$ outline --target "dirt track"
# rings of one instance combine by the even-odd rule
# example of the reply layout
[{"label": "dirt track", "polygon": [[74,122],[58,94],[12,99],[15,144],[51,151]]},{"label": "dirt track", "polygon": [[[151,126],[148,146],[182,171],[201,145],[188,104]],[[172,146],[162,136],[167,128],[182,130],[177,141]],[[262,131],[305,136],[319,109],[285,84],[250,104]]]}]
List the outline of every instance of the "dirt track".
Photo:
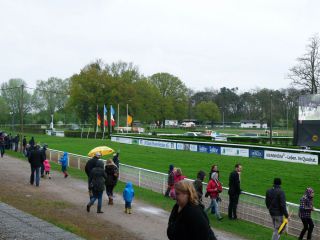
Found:
[{"label": "dirt track", "polygon": [[[62,223],[70,228],[76,228],[88,239],[158,239],[167,239],[166,234],[166,230],[169,213],[158,208],[146,205],[138,201],[134,201],[133,208],[133,214],[128,215],[123,212],[124,205],[121,197],[116,195],[113,207],[107,206],[105,194],[104,196],[103,207],[104,214],[96,215],[96,205],[92,207],[92,211],[87,214],[85,207],[88,201],[87,187],[85,182],[77,179],[70,178],[64,179],[62,174],[58,172],[53,172],[51,180],[47,179],[41,179],[39,188],[30,185],[28,181],[30,174],[29,166],[28,162],[6,156],[0,159],[0,201],[8,203],[17,208],[54,222],[58,222]],[[216,231],[219,240],[232,240],[240,238],[227,233]]]}]

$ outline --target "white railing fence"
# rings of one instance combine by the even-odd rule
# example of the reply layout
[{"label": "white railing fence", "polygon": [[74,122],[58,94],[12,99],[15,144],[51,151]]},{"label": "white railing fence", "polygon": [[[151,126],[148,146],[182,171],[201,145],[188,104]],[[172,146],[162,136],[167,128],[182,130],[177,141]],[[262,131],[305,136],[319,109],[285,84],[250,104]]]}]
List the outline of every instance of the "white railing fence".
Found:
[{"label": "white railing fence", "polygon": [[[119,180],[123,182],[131,181],[134,185],[164,194],[167,187],[167,174],[123,164],[120,163],[119,176]],[[265,197],[247,192],[243,192],[240,196],[238,208],[238,217],[245,220],[261,225],[272,228],[271,218],[265,204]],[[287,202],[287,207],[290,214],[291,212],[291,217],[288,226],[288,233],[295,236],[298,236],[303,226],[298,216],[299,205]],[[85,156],[69,153],[69,166],[76,169],[84,170],[86,162],[89,158]],[[317,208],[312,214],[315,226],[313,233],[314,239],[320,239],[320,212]],[[220,204],[220,212],[227,214],[229,198],[226,187],[224,190],[220,195],[222,201]],[[48,149],[47,154],[50,161],[58,162],[63,153],[62,151]],[[203,198],[205,206],[209,206],[210,202],[210,198]],[[205,193],[206,183],[204,183],[204,191]],[[188,179],[188,180],[192,181],[194,180]]]}]

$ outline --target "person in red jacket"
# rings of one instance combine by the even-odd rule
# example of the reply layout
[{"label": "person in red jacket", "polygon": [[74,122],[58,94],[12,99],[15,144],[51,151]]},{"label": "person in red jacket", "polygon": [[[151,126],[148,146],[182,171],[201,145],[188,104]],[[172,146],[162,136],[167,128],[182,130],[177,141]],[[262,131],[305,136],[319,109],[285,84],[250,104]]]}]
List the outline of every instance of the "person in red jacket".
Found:
[{"label": "person in red jacket", "polygon": [[208,192],[211,200],[211,203],[209,207],[205,210],[208,211],[210,210],[208,209],[214,208],[215,212],[214,210],[216,216],[218,220],[222,220],[222,218],[219,211],[219,193],[223,192],[222,191],[222,185],[218,179],[218,172],[213,172],[210,180],[207,186],[207,194]]}]

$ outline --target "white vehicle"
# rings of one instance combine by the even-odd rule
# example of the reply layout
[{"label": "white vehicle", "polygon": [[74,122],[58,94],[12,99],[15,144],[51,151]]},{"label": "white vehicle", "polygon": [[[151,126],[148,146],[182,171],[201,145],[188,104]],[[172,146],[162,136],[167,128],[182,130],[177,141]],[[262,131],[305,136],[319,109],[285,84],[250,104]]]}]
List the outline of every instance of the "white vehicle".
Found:
[{"label": "white vehicle", "polygon": [[195,127],[195,123],[193,122],[183,122],[181,125],[181,127],[187,128],[194,127]]},{"label": "white vehicle", "polygon": [[199,136],[199,133],[197,132],[187,132],[182,135],[186,136]]}]

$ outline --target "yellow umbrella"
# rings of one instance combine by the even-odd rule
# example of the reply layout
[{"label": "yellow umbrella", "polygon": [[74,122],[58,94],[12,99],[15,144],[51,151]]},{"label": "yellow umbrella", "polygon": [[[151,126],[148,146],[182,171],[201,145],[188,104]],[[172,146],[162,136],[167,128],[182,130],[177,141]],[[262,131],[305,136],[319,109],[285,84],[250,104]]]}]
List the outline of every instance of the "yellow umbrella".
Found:
[{"label": "yellow umbrella", "polygon": [[114,152],[114,150],[106,146],[100,146],[98,147],[97,147],[91,150],[88,154],[89,157],[93,157],[97,152],[100,152],[102,156],[110,154]]}]

